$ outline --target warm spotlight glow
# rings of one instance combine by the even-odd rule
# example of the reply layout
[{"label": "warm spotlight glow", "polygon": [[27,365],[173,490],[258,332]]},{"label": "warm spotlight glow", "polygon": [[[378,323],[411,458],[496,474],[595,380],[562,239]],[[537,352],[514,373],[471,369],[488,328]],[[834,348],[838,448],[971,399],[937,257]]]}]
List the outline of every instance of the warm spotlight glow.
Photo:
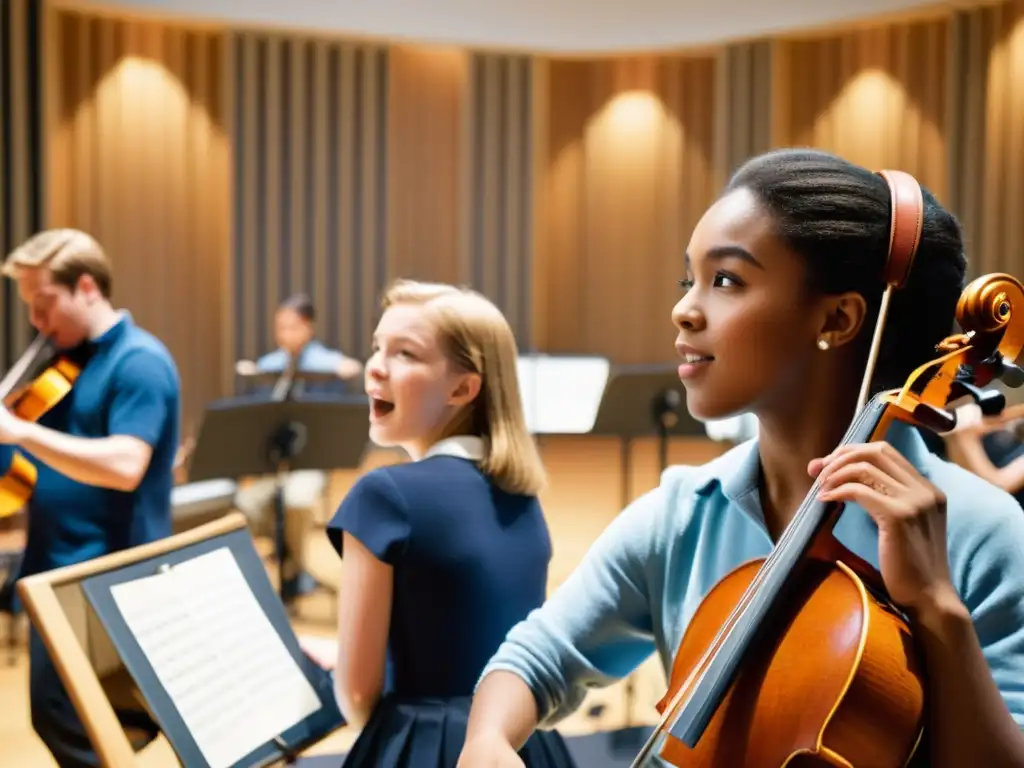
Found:
[{"label": "warm spotlight glow", "polygon": [[[193,100],[182,82],[158,60],[140,56],[126,56],[107,72],[95,89],[93,99],[79,107],[92,111],[99,141],[114,152],[119,166],[132,169],[134,181],[142,195],[153,194],[168,195],[167,199],[187,196],[187,178],[184,158],[189,137],[213,135],[217,130],[202,103]],[[149,189],[157,178],[162,179],[159,189]]]},{"label": "warm spotlight glow", "polygon": [[831,140],[842,142],[844,156],[851,161],[869,167],[885,167],[902,162],[900,142],[892,140],[892,120],[900,120],[908,134],[920,136],[922,141],[928,142],[931,135],[937,135],[939,130],[922,112],[915,100],[909,98],[902,83],[890,73],[877,67],[866,67],[851,78],[829,106],[822,123],[829,126]]},{"label": "warm spotlight glow", "polygon": [[660,100],[649,91],[631,90],[620,93],[608,103],[599,119],[612,134],[619,138],[649,138],[658,128],[664,116],[664,109]]},{"label": "warm spotlight glow", "polygon": [[188,101],[188,95],[181,83],[159,62],[146,58],[135,56],[125,56],[104,80],[102,87],[113,80],[129,99],[141,99],[143,104],[161,101],[166,98]]},{"label": "warm spotlight glow", "polygon": [[902,100],[905,96],[902,85],[888,73],[873,67],[862,70],[848,84],[843,95],[848,99],[851,113],[857,121],[875,121],[880,113],[884,113],[892,99]]}]

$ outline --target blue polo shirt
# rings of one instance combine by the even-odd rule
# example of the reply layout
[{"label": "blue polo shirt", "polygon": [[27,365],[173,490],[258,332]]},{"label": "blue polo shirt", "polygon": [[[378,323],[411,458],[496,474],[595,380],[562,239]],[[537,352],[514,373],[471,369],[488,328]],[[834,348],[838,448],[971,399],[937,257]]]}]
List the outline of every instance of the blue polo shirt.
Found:
[{"label": "blue polo shirt", "polygon": [[[84,366],[70,393],[38,423],[68,435],[90,438],[125,435],[140,439],[153,448],[152,458],[140,485],[130,493],[79,483],[61,474],[22,449],[15,448],[39,468],[37,484],[28,506],[28,535],[21,577],[84,561],[168,536],[171,532],[170,494],[173,483],[173,462],[179,439],[180,383],[176,366],[167,348],[151,334],[135,325],[130,314],[124,311],[120,320],[100,337],[83,345]],[[3,446],[2,467],[9,464],[12,446]]]},{"label": "blue polo shirt", "polygon": [[[511,630],[482,675],[500,669],[516,673],[530,686],[537,700],[542,727],[550,727],[578,707],[589,687],[603,686],[627,675],[656,651],[668,679],[674,656],[687,626],[704,596],[731,570],[752,559],[766,557],[773,548],[759,504],[759,454],[754,439],[701,467],[672,467],[664,473],[659,486],[630,505],[602,533],[580,565],[543,606]],[[953,582],[969,612],[994,679],[1015,721],[1024,728],[1024,515],[1014,498],[971,473],[930,453],[916,430],[896,422],[886,439],[947,496],[947,543]],[[847,505],[834,531],[839,541],[878,568],[878,530],[862,507]]]}]

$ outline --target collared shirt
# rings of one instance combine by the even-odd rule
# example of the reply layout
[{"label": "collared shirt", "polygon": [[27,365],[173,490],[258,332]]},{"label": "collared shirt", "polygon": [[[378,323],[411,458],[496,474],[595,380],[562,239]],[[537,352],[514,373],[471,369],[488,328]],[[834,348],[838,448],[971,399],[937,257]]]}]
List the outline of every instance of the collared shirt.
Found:
[{"label": "collared shirt", "polygon": [[433,456],[446,455],[473,461],[481,461],[485,455],[485,444],[483,438],[477,436],[463,435],[458,435],[443,439],[432,445],[420,460],[424,460]]},{"label": "collared shirt", "polygon": [[[153,452],[142,481],[134,491],[120,491],[79,483],[33,457],[29,451],[17,449],[38,467],[38,479],[28,506],[28,536],[21,576],[87,560],[171,535],[171,494],[174,456],[177,449],[180,412],[180,380],[174,360],[164,345],[150,333],[136,326],[130,313],[123,311],[120,319],[108,331],[82,346],[88,359],[69,394],[39,420],[39,424],[66,434],[87,438],[127,435],[148,443]],[[8,466],[13,447],[2,445],[0,466]]]},{"label": "collared shirt", "polygon": [[[483,674],[502,669],[518,674],[530,686],[537,700],[542,727],[550,727],[578,707],[589,687],[603,686],[627,675],[657,651],[667,678],[685,629],[708,591],[734,568],[752,559],[767,557],[773,547],[760,507],[758,488],[759,458],[756,441],[748,441],[701,467],[672,467],[665,472],[658,487],[635,501],[606,528],[579,566],[542,607],[512,629]],[[968,609],[996,684],[1017,723],[1024,727],[1024,513],[1012,497],[963,469],[930,454],[916,430],[896,422],[886,439],[947,496],[947,541],[953,583]],[[878,531],[862,508],[849,504],[835,527],[835,535],[845,546],[878,567]]]},{"label": "collared shirt", "polygon": [[483,457],[485,444],[480,437],[455,436],[436,442],[420,460],[379,467],[364,474],[351,488],[327,527],[328,538],[344,558],[345,535],[356,539],[379,560],[394,567],[385,690],[403,697],[470,697],[481,670],[506,636],[510,628],[542,604],[546,596],[551,548],[549,532],[538,498],[504,492],[483,472],[476,459]]}]

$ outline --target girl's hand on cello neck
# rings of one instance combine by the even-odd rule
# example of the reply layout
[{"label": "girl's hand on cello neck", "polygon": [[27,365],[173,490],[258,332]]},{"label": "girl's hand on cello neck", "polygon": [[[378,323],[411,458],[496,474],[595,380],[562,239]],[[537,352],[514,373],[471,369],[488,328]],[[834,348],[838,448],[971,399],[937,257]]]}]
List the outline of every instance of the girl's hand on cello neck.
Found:
[{"label": "girl's hand on cello neck", "polygon": [[916,614],[936,608],[955,608],[960,601],[951,579],[948,560],[946,530],[946,499],[942,492],[926,479],[892,446],[884,442],[872,442],[865,444],[843,446],[828,456],[812,461],[808,468],[810,475],[820,477],[819,497],[822,501],[856,503],[872,517],[879,529],[879,565],[886,589],[896,604]]}]

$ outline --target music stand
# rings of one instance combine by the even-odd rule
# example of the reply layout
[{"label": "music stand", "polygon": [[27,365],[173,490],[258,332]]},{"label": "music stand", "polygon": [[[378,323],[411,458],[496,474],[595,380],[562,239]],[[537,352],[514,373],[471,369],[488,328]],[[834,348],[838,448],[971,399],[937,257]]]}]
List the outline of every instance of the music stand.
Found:
[{"label": "music stand", "polygon": [[667,445],[670,436],[697,436],[705,434],[704,424],[690,416],[685,407],[685,391],[679,379],[676,366],[662,364],[617,366],[612,369],[599,406],[592,433],[596,435],[616,437],[620,439],[623,477],[622,506],[627,506],[630,500],[629,476],[631,443],[634,438],[656,434],[659,440],[660,470],[664,471],[667,466]]},{"label": "music stand", "polygon": [[359,467],[367,442],[369,400],[366,396],[310,395],[303,398],[273,401],[243,397],[215,401],[206,407],[199,429],[189,467],[189,477],[191,481],[259,475],[274,475],[275,546],[279,573],[279,594],[286,605],[290,599],[284,588],[287,551],[284,534],[284,482],[288,471],[352,469]]},{"label": "music stand", "polygon": [[[154,719],[182,765],[210,768],[194,729],[179,706],[191,695],[180,683],[170,686],[158,668],[174,679],[175,656],[151,657],[136,634],[141,624],[128,621],[113,592],[135,581],[161,577],[214,555],[239,577],[219,583],[221,604],[241,608],[241,615],[280,640],[282,653],[268,655],[267,632],[234,637],[241,658],[271,658],[277,667],[290,656],[320,705],[277,732],[264,722],[236,720],[261,737],[246,756],[231,760],[231,768],[240,768],[297,763],[298,755],[345,723],[335,701],[332,676],[303,652],[271,585],[242,514],[237,512],[175,536],[24,578],[17,589],[32,623],[42,639],[102,765],[114,767],[168,764],[152,747],[136,751],[117,716],[116,707],[145,711]],[[180,625],[166,624],[162,630],[141,623],[152,649],[155,630],[161,641],[189,645]],[[231,690],[231,665],[220,664],[212,677],[204,677],[197,687]],[[301,679],[293,675],[284,699],[266,705],[287,709],[296,707],[295,684]],[[183,604],[196,600],[194,585],[187,594],[171,590]],[[159,602],[158,612],[177,601],[173,599]],[[229,682],[223,684],[215,677],[223,670]],[[204,658],[207,666],[218,654]]]},{"label": "music stand", "polygon": [[[326,383],[337,384],[340,389],[346,389],[349,381],[339,378],[336,369],[316,369],[304,368],[292,371],[288,377],[283,370],[260,370],[252,373],[238,374],[244,381],[252,381],[256,386],[255,392],[250,392],[249,396],[260,396],[263,388],[268,388],[272,391],[267,393],[274,399],[293,399],[313,394],[304,392],[306,384],[322,384]],[[330,393],[335,396],[345,396],[342,392]],[[296,386],[301,383],[302,387]]]}]

